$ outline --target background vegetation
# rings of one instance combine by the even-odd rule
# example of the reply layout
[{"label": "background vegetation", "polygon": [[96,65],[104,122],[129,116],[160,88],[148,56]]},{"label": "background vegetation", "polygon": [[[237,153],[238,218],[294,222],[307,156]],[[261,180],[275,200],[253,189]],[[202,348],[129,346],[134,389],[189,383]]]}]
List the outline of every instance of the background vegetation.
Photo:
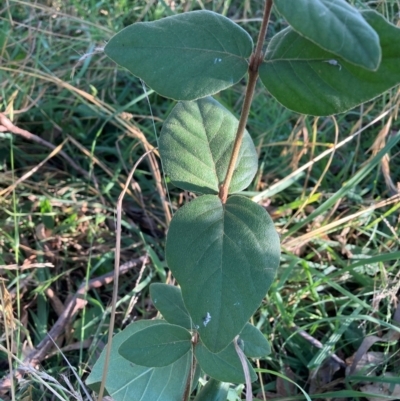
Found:
[{"label": "background vegetation", "polygon": [[[0,335],[0,398],[23,400],[90,400],[78,378],[84,379],[105,343],[112,290],[112,275],[115,244],[115,206],[130,169],[149,146],[156,146],[161,124],[175,104],[153,93],[128,72],[120,69],[99,50],[116,31],[136,21],[149,21],[192,9],[209,9],[229,16],[256,38],[263,4],[262,0],[181,0],[82,0],[29,2],[9,0],[0,4],[0,111],[3,115],[0,136],[0,264],[2,317]],[[361,399],[370,392],[397,392],[400,368],[398,295],[400,286],[399,203],[400,162],[398,145],[372,169],[367,168],[392,134],[398,131],[399,88],[337,117],[315,118],[295,114],[282,107],[261,88],[256,93],[248,126],[259,153],[259,174],[245,193],[268,209],[282,238],[283,255],[278,277],[252,321],[270,340],[273,352],[267,359],[258,362],[260,379],[254,390],[255,398],[303,399],[297,387],[281,377],[288,377],[318,399]],[[145,159],[137,170],[124,201],[121,260],[127,270],[120,280],[117,322],[118,329],[135,320],[154,317],[157,313],[150,301],[148,287],[151,282],[171,280],[164,259],[164,242],[169,215],[195,195],[175,190],[164,177],[160,179]],[[351,1],[358,8],[372,7],[399,26],[399,1]],[[244,92],[244,82],[216,96],[225,106],[238,116]],[[18,384],[6,385],[12,357],[31,362]],[[331,197],[359,172],[363,179],[332,204]],[[275,12],[268,36],[284,28],[283,22]],[[55,333],[54,328],[60,329],[57,344],[61,351],[45,341],[47,332]],[[232,388],[230,399],[235,400],[242,387]],[[358,349],[352,377],[348,375]],[[165,189],[168,202],[161,201]]]}]

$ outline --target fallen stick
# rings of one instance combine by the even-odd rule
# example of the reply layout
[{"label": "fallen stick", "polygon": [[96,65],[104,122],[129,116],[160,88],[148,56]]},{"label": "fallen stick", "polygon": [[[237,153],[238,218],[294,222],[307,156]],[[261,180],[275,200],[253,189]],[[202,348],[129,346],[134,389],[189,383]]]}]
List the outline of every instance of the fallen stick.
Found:
[{"label": "fallen stick", "polygon": [[[9,132],[15,135],[18,135],[26,139],[37,143],[54,151],[58,147],[30,132],[26,130],[20,128],[13,124],[9,118],[3,113],[0,113],[0,132]],[[75,163],[75,161],[62,150],[58,150],[58,154],[64,158],[69,164],[73,168],[85,177],[93,181],[94,186],[99,192],[99,193],[104,205],[105,203],[99,190],[99,186],[95,176],[93,174],[91,175],[85,170]]]}]

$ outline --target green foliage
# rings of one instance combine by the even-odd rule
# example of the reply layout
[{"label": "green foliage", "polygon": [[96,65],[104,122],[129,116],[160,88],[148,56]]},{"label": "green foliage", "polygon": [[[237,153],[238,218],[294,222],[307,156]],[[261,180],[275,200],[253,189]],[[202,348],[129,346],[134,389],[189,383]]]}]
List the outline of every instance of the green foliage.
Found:
[{"label": "green foliage", "polygon": [[245,74],[247,70],[247,59],[251,53],[253,45],[252,40],[248,33],[227,18],[209,11],[197,11],[164,18],[155,22],[137,23],[126,28],[112,38],[105,48],[106,55],[142,79],[153,89],[164,96],[178,100],[192,100],[214,94],[238,82]]},{"label": "green foliage", "polygon": [[364,17],[379,35],[382,52],[382,60],[377,71],[370,71],[352,64],[337,56],[322,49],[290,28],[283,30],[272,39],[268,47],[265,61],[260,67],[260,77],[263,83],[274,97],[282,104],[290,109],[304,114],[321,115],[327,115],[343,112],[377,96],[396,85],[400,82],[400,29],[391,24],[380,15],[373,11],[363,12]]},{"label": "green foliage", "polygon": [[[135,401],[144,400],[148,401],[171,400],[180,399],[184,391],[186,378],[190,372],[191,362],[190,354],[188,353],[175,362],[165,367],[148,367],[136,365],[123,357],[117,352],[120,346],[136,333],[148,328],[153,328],[164,322],[160,320],[143,320],[132,324],[119,333],[113,338],[110,363],[108,368],[109,374],[107,378],[106,387],[108,394],[116,401]],[[86,382],[93,390],[98,390],[101,382],[104,365],[105,349],[100,356]]]},{"label": "green foliage", "polygon": [[240,334],[240,345],[245,355],[250,358],[261,358],[266,356],[271,353],[271,348],[269,343],[260,331],[254,326],[248,323],[247,322]]},{"label": "green foliage", "polygon": [[[196,359],[202,369],[206,374],[219,381],[235,383],[245,383],[245,378],[242,365],[236,351],[233,343],[230,343],[225,349],[218,353],[211,352],[201,341],[196,347],[195,352]],[[258,378],[254,371],[249,362],[247,362],[250,373],[251,380],[254,381]]]},{"label": "green foliage", "polygon": [[220,382],[214,379],[210,379],[203,388],[201,392],[199,392],[194,401],[226,401],[228,393],[229,385],[230,384],[226,383]]},{"label": "green foliage", "polygon": [[336,56],[353,64],[371,70],[377,70],[381,59],[381,51],[378,34],[363,18],[360,12],[344,0],[297,0],[293,2],[285,0],[275,0],[274,4],[278,10],[296,32],[321,48],[332,54],[332,59]]},{"label": "green foliage", "polygon": [[120,347],[118,351],[124,358],[138,365],[152,367],[159,367],[168,366],[182,357],[188,352],[191,346],[191,334],[184,328],[174,325],[161,323],[154,326],[146,328],[137,332],[127,339]]},{"label": "green foliage", "polygon": [[203,342],[212,352],[218,352],[224,349],[242,329],[257,308],[272,282],[279,263],[279,239],[272,222],[264,208],[241,196],[231,196],[224,206],[218,197],[213,195],[204,195],[194,200],[177,211],[171,223],[167,237],[166,254],[168,265],[182,288],[184,303]]},{"label": "green foliage", "polygon": [[[158,132],[175,103],[150,91],[143,93],[141,82],[106,58],[89,52],[127,24],[139,21],[152,21],[199,7],[199,2],[176,1],[172,2],[125,1],[73,0],[59,3],[58,9],[37,6],[34,2],[6,2],[0,23],[2,110],[17,125],[59,146],[65,139],[62,150],[74,160],[81,171],[65,160],[61,151],[43,164],[51,150],[13,133],[0,133],[0,189],[3,193],[0,213],[1,265],[24,265],[24,270],[4,270],[5,285],[16,298],[14,317],[24,316],[23,310],[29,310],[28,320],[21,321],[23,338],[35,344],[59,323],[44,290],[50,286],[55,290],[69,288],[56,294],[67,305],[67,295],[89,280],[113,270],[115,232],[113,224],[116,202],[131,166],[142,154],[146,144],[157,146],[153,123]],[[381,164],[382,156],[398,155],[399,143],[391,147],[388,141],[399,128],[395,113],[396,89],[335,119],[339,127],[338,144],[335,148],[333,119],[296,115],[268,96],[259,81],[246,127],[254,140],[260,160],[258,174],[243,195],[273,210],[274,224],[282,231],[283,253],[276,279],[252,320],[270,339],[274,352],[261,364],[266,369],[259,371],[267,391],[274,391],[277,372],[284,381],[286,367],[294,373],[296,384],[307,388],[311,372],[326,372],[324,360],[337,350],[342,358],[351,356],[365,336],[388,327],[394,297],[384,295],[397,292],[399,263],[398,218],[399,203],[393,201],[383,179]],[[140,200],[136,191],[126,195],[122,220],[122,258],[136,258],[149,251],[150,260],[139,277],[139,265],[121,278],[118,293],[119,322],[129,314],[138,320],[154,317],[154,309],[149,304],[148,287],[152,281],[166,281],[167,266],[163,250],[166,218],[155,188],[157,177],[148,170],[145,159],[136,172],[134,189],[140,188]],[[81,377],[104,344],[104,331],[108,323],[111,286],[104,283],[86,294],[87,306],[65,329],[65,355]],[[46,362],[42,378],[51,385],[47,387],[29,374],[21,387],[15,380],[16,399],[76,399],[62,379],[66,373],[76,392],[83,393],[83,386],[74,379],[60,355],[52,353]],[[201,3],[207,8],[241,20],[238,24],[256,38],[260,8],[256,2],[209,1]],[[364,399],[368,394],[342,389],[343,370],[328,378],[330,394],[320,394],[319,398]],[[240,114],[244,80],[215,97],[236,116]],[[385,384],[380,372],[398,372],[393,356],[398,344],[382,344],[374,351],[383,351],[388,358],[376,368],[375,389]],[[398,3],[391,0],[376,2],[346,0],[359,8],[372,7],[394,23],[398,21]],[[387,128],[386,147],[373,158],[369,150],[383,127]],[[322,342],[323,349],[314,348],[288,326],[297,326]],[[193,195],[187,193],[177,201],[179,191],[168,186],[172,210]],[[129,400],[142,399],[142,394],[134,395],[129,384],[122,384],[119,397]],[[390,176],[395,183],[399,181],[399,158],[391,156]],[[372,378],[359,376],[346,379],[354,391]],[[273,13],[268,38],[286,23]],[[239,401],[243,385],[230,386],[228,401]],[[290,397],[307,399],[292,382]],[[346,336],[349,321],[360,329],[355,336]],[[56,267],[34,267],[35,263],[55,262],[49,251],[56,256]],[[18,332],[14,332],[16,348],[11,353],[20,357]],[[138,127],[148,138],[132,138]],[[261,394],[261,383],[253,383],[253,394]],[[79,339],[80,351],[67,351]],[[8,374],[7,364],[1,364],[0,376]],[[195,386],[197,396],[201,397],[206,388]],[[333,73],[341,67],[323,63]],[[194,331],[187,310],[188,330]],[[130,120],[121,119],[127,112],[134,115]],[[92,340],[89,349],[85,347],[88,334]],[[374,296],[380,300],[379,307],[371,302]],[[131,297],[138,301],[131,312]],[[245,350],[247,345],[239,339],[240,347]],[[202,374],[197,363],[196,377]],[[44,210],[42,199],[49,201]],[[356,127],[362,123],[362,135]]]},{"label": "green foliage", "polygon": [[[123,337],[111,350],[132,363],[134,380],[141,378],[149,366],[165,385],[163,400],[173,400],[171,384],[166,378],[179,373],[187,389],[196,384],[196,379],[191,383],[188,365],[193,369],[197,363],[205,374],[220,382],[244,383],[247,368],[253,381],[257,377],[248,360],[242,364],[235,346],[240,346],[247,358],[264,357],[271,352],[269,344],[260,331],[248,323],[273,282],[280,261],[280,241],[271,219],[265,209],[247,198],[231,194],[246,189],[257,172],[256,150],[250,136],[244,129],[247,120],[246,99],[250,103],[258,73],[264,85],[277,100],[292,110],[313,115],[327,115],[341,112],[372,98],[400,82],[399,30],[375,12],[360,13],[343,0],[298,1],[295,6],[289,0],[276,0],[277,8],[291,26],[272,38],[265,55],[252,52],[252,40],[246,32],[228,19],[212,12],[202,11],[180,14],[153,22],[133,24],[114,36],[104,49],[107,55],[142,79],[154,90],[165,97],[181,100],[170,113],[162,128],[159,151],[165,171],[173,184],[180,188],[201,195],[177,211],[170,224],[166,245],[166,260],[182,291],[166,285],[154,285],[150,291],[154,304],[169,323],[156,322],[148,326],[135,324],[122,331]],[[240,122],[214,99],[209,96],[237,83],[248,71],[249,85]],[[226,397],[225,387],[213,380],[195,398],[203,401],[208,393],[217,399]],[[190,397],[181,385],[179,399]],[[98,382],[91,373],[91,385]],[[393,139],[388,149],[396,143]]]},{"label": "green foliage", "polygon": [[[193,102],[180,102],[174,108],[163,125],[159,146],[165,171],[175,186],[188,191],[206,194],[218,194],[219,188],[226,174],[238,124],[238,120],[216,100],[211,97],[207,97]],[[230,187],[230,193],[238,192],[248,187],[257,172],[257,155],[251,136],[246,131],[242,144],[239,157]]]},{"label": "green foliage", "polygon": [[153,283],[150,287],[151,298],[155,306],[169,323],[183,327],[190,330],[193,327],[190,316],[187,311],[182,298],[181,290],[177,287],[170,285],[159,283]]}]

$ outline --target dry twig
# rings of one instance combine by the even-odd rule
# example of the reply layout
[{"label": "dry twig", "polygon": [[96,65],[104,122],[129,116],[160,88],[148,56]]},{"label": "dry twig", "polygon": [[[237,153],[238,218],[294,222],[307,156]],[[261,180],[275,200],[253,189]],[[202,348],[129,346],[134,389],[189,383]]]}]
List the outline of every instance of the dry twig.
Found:
[{"label": "dry twig", "polygon": [[[53,340],[55,341],[64,331],[67,324],[69,324],[74,315],[86,305],[83,296],[86,292],[92,289],[99,288],[114,281],[114,272],[111,272],[90,280],[86,283],[82,283],[79,288],[62,313],[48,334],[30,354],[23,361],[26,371],[26,366],[36,367],[38,365],[47,357],[53,345]],[[147,256],[144,256],[127,262],[120,266],[119,273],[121,275],[126,273],[134,267],[142,265]],[[0,396],[2,396],[12,387],[12,381],[10,375],[6,375],[0,382]],[[22,378],[24,370],[21,366],[17,371],[15,377],[18,381]]]},{"label": "dry twig", "polygon": [[[20,128],[14,125],[4,113],[0,113],[0,132],[9,132],[15,135],[19,135],[25,139],[35,142],[50,149],[54,151],[58,150],[58,154],[64,158],[69,164],[72,167],[82,175],[90,180],[92,180],[97,190],[99,191],[98,183],[94,175],[91,176],[88,172],[75,163],[73,159],[68,156],[63,150],[59,150],[59,146],[56,146],[34,134],[33,134],[26,130]],[[104,200],[99,192],[101,199],[104,204]]]}]

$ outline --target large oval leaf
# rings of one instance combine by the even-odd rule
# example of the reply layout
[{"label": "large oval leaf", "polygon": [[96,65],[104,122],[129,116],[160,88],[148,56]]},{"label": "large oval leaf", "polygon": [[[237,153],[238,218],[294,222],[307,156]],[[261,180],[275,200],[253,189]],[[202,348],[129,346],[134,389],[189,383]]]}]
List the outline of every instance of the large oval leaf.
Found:
[{"label": "large oval leaf", "polygon": [[183,298],[194,325],[198,330],[204,344],[213,352],[218,352],[225,348],[241,330],[248,320],[256,310],[271,284],[279,264],[280,250],[279,239],[271,219],[264,208],[241,196],[231,196],[224,206],[217,196],[205,195],[192,201],[177,212],[171,222],[167,238],[166,249],[167,263],[181,286]]},{"label": "large oval leaf", "polygon": [[296,32],[305,37],[320,47],[349,62],[362,67],[372,70],[377,70],[381,59],[381,50],[379,42],[379,36],[371,26],[365,21],[360,12],[344,0],[298,0],[294,1],[282,0],[275,0],[274,4],[278,10],[284,17]]},{"label": "large oval leaf", "polygon": [[374,72],[355,66],[332,54],[323,50],[290,28],[285,29],[273,38],[267,50],[266,61],[260,67],[260,78],[271,94],[286,107],[300,113],[315,115],[328,115],[343,112],[377,96],[387,90],[400,83],[400,29],[391,24],[380,15],[373,11],[362,13],[372,27],[378,32],[382,49],[382,61],[378,70]]},{"label": "large oval leaf", "polygon": [[236,24],[227,18],[210,11],[195,11],[164,18],[154,22],[140,22],[127,27],[114,36],[105,47],[105,53],[117,63],[126,68],[136,76],[141,78],[153,89],[161,95],[178,100],[192,100],[210,95],[231,86],[240,80],[246,73],[248,64],[246,60],[251,54],[253,45],[252,40],[248,33]]},{"label": "large oval leaf", "polygon": [[[245,377],[242,364],[236,351],[233,343],[229,344],[225,349],[218,353],[212,353],[201,342],[196,345],[195,352],[196,359],[203,371],[208,375],[216,379],[224,382],[239,383],[245,383]],[[249,362],[247,361],[251,379],[253,382],[258,378]]]},{"label": "large oval leaf", "polygon": [[[199,193],[217,194],[226,174],[232,150],[238,124],[238,120],[226,109],[210,96],[193,102],[180,102],[174,108],[163,125],[159,145],[164,169],[174,185],[182,189]],[[238,192],[246,188],[254,177],[258,167],[256,150],[250,135],[245,131],[238,160],[228,193]]]},{"label": "large oval leaf", "polygon": [[181,291],[178,287],[171,285],[160,283],[154,283],[150,285],[150,294],[155,307],[159,310],[162,315],[169,323],[183,327],[189,330],[193,328],[190,317],[185,307],[182,296]]},{"label": "large oval leaf", "polygon": [[[128,326],[114,337],[112,342],[111,355],[108,371],[106,386],[107,393],[116,401],[161,401],[174,401],[182,399],[185,389],[186,379],[190,371],[192,360],[192,354],[189,352],[177,361],[168,366],[159,368],[152,368],[136,365],[121,356],[118,352],[118,350],[122,343],[135,333],[148,327],[164,323],[162,320],[143,320],[134,323]],[[86,382],[93,390],[98,391],[101,383],[106,349],[104,349],[86,381]]]},{"label": "large oval leaf", "polygon": [[191,334],[185,329],[179,326],[166,323],[162,323],[157,325],[145,328],[137,332],[130,337],[119,347],[118,352],[126,359],[140,366],[157,367],[167,366],[178,360],[190,350],[191,346]]}]

